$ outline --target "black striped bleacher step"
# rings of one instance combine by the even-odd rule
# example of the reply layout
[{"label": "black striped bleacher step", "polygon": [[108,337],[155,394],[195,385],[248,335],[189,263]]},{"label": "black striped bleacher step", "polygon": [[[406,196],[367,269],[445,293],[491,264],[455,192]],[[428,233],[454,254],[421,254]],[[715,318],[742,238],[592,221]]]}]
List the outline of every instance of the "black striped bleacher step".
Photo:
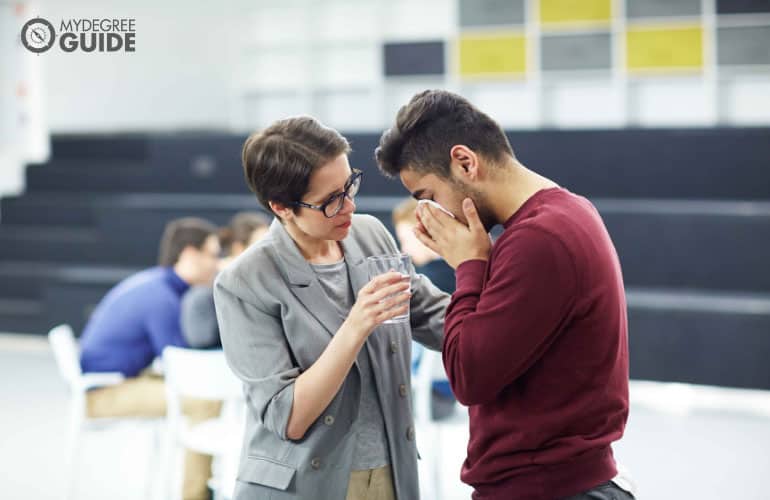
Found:
[{"label": "black striped bleacher step", "polygon": [[770,290],[770,268],[767,264],[767,249],[770,242],[770,202],[659,200],[623,200],[597,199],[595,203],[605,222],[620,256],[626,283],[637,286],[741,290],[758,292]]},{"label": "black striped bleacher step", "polygon": [[[767,249],[770,245],[770,202],[748,202],[713,200],[670,200],[593,198],[593,202],[602,216],[621,259],[625,284],[634,287],[652,287],[697,288],[760,292],[770,290],[770,268]],[[392,206],[404,199],[400,197],[362,197],[356,199],[358,212],[368,212],[379,217],[392,232],[390,212]]]},{"label": "black striped bleacher step", "polygon": [[54,134],[51,139],[51,157],[58,160],[79,160],[84,158],[97,159],[103,159],[113,161],[142,161],[147,158],[149,151],[148,140],[150,135],[142,133],[96,134],[97,133],[76,134]]},{"label": "black striped bleacher step", "polygon": [[597,130],[541,130],[509,132],[508,137],[519,159],[534,170],[577,192],[593,197],[612,198],[719,199],[770,200],[770,172],[767,167],[770,156],[770,127],[710,127],[688,129],[678,128],[653,129],[649,128]]},{"label": "black striped bleacher step", "polygon": [[118,175],[110,170],[83,166],[73,167],[65,169],[45,165],[26,169],[26,188],[29,193],[61,192],[80,193],[85,192],[108,193],[143,192],[162,192],[181,193],[190,192],[247,193],[248,190],[243,182],[241,171],[236,171],[229,175],[207,176],[195,176],[186,171],[178,172],[171,170],[159,170],[143,165],[122,172]]},{"label": "black striped bleacher step", "polygon": [[51,282],[88,284],[94,286],[109,287],[140,269],[135,267],[114,266],[80,262],[68,263],[45,261],[13,260],[2,260],[0,264],[0,299],[16,297],[35,300],[43,297],[45,287]]},{"label": "black striped bleacher step", "polygon": [[729,293],[698,290],[684,290],[636,288],[627,290],[629,317],[629,347],[632,378],[640,379],[763,389],[770,390],[770,372],[767,368],[767,354],[770,350],[770,293]]},{"label": "black striped bleacher step", "polygon": [[[770,235],[770,202],[593,199],[603,217],[622,260],[625,281],[628,286],[676,287],[755,291],[770,290],[770,266],[766,265],[766,250]],[[7,248],[0,248],[0,255],[14,259],[80,261],[90,251],[96,263],[123,262],[135,266],[150,266],[156,261],[158,240],[167,221],[182,216],[200,216],[222,225],[238,210],[259,210],[260,206],[253,195],[236,195],[147,193],[84,197],[57,195],[59,199],[47,204],[45,195],[29,195],[27,203],[18,198],[19,210],[7,212],[0,230],[0,239]],[[79,228],[23,226],[29,218],[15,219],[14,215],[35,211],[36,206],[38,215],[79,212],[83,218],[76,221],[84,226]],[[363,195],[356,198],[357,212],[376,215],[392,230],[389,211],[404,197],[376,197]],[[85,254],[72,253],[78,241],[82,241]],[[96,224],[96,229],[86,226],[87,219]],[[50,245],[40,245],[39,241],[51,241]],[[52,209],[54,203],[59,203],[59,210]]]},{"label": "black striped bleacher step", "polygon": [[43,333],[56,324],[66,322],[72,325],[76,332],[80,331],[92,309],[110,288],[123,279],[140,270],[136,268],[109,266],[100,266],[85,263],[67,264],[56,262],[2,261],[0,265],[0,303],[4,305],[0,319],[0,331],[15,331],[27,333]]},{"label": "black striped bleacher step", "polygon": [[0,260],[0,298],[25,298],[36,299],[41,298],[43,283],[56,273],[61,264],[49,262],[40,262],[21,260]]},{"label": "black striped bleacher step", "polygon": [[[770,127],[750,128],[579,130],[545,130],[508,132],[509,137],[518,157],[524,164],[581,194],[594,198],[623,198],[755,200],[770,200],[770,176],[766,162],[770,155]],[[99,142],[112,139],[80,137],[55,137],[54,161],[48,165],[35,166],[28,169],[28,191],[101,191],[246,193],[239,155],[244,136],[204,136],[163,134],[141,138],[141,154],[108,156]],[[399,181],[386,179],[377,170],[372,156],[380,134],[348,134],[353,150],[350,156],[350,164],[365,171],[365,184],[371,194],[399,196],[404,191]],[[125,178],[118,182],[114,179],[113,166],[136,161],[136,171],[122,171]],[[113,138],[119,143],[139,140],[118,135]],[[69,154],[57,160],[57,147]],[[89,147],[100,153],[91,155]],[[59,161],[66,161],[66,167],[60,166]]]},{"label": "black striped bleacher step", "polygon": [[41,334],[46,332],[48,328],[48,321],[42,301],[29,299],[10,299],[0,297],[0,332],[7,333],[32,333]]},{"label": "black striped bleacher step", "polygon": [[85,195],[50,193],[43,194],[26,194],[19,196],[10,196],[0,199],[0,217],[3,225],[74,226],[90,226],[95,224],[94,213],[95,196]]},{"label": "black striped bleacher step", "polygon": [[[766,355],[770,339],[770,296],[765,294],[731,294],[697,291],[674,291],[670,289],[640,289],[628,288],[627,292],[629,313],[629,335],[632,378],[751,388],[770,389],[770,373],[766,368]],[[67,321],[79,332],[85,323],[88,314],[106,291],[124,276],[115,275],[105,279],[88,281],[87,274],[71,274],[71,279],[48,284],[42,302],[1,299],[0,330],[42,334],[56,322]],[[41,315],[41,303],[45,308]]]},{"label": "black striped bleacher step", "polygon": [[[764,305],[770,286],[770,268],[764,259],[770,240],[767,205],[770,195],[770,127],[752,128],[580,130],[546,130],[509,132],[510,140],[521,162],[592,200],[603,215],[622,260],[629,302],[632,377],[638,378],[770,389],[763,355],[770,351],[770,327]],[[245,186],[239,158],[244,136],[204,133],[53,136],[53,160],[27,169],[28,183],[25,195],[2,202],[0,233],[0,300],[21,300],[18,310],[0,317],[0,329],[44,333],[51,325],[67,320],[78,330],[94,305],[120,278],[155,262],[160,232],[167,219],[196,214],[222,224],[237,210],[259,209],[254,197]],[[391,207],[408,195],[399,181],[380,176],[372,157],[380,134],[346,134],[353,147],[350,164],[366,172],[357,211],[375,214],[389,227]],[[88,268],[108,269],[114,265],[124,266],[125,273],[91,272]],[[34,318],[26,313],[42,309]]]},{"label": "black striped bleacher step", "polygon": [[102,237],[96,229],[77,227],[64,227],[8,225],[2,224],[0,228],[0,261],[11,260],[50,260],[62,262],[88,262],[101,263],[110,261],[108,247]]}]

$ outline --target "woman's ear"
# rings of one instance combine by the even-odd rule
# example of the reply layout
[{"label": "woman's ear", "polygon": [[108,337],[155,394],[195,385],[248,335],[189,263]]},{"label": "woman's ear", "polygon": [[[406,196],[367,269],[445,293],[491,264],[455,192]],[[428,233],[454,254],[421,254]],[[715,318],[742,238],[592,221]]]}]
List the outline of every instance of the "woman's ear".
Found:
[{"label": "woman's ear", "polygon": [[466,146],[462,145],[454,145],[450,151],[451,165],[451,169],[457,177],[469,181],[477,181],[479,173],[479,159],[475,152]]},{"label": "woman's ear", "polygon": [[271,209],[281,220],[285,222],[293,217],[294,213],[292,208],[285,205],[279,202],[269,201],[269,205]]}]

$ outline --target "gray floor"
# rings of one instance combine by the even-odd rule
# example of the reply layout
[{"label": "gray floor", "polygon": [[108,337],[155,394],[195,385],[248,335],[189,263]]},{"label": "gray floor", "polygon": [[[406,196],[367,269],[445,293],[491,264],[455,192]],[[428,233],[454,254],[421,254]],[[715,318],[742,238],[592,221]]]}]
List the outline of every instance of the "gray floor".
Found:
[{"label": "gray floor", "polygon": [[[634,381],[632,385],[632,409],[625,437],[615,447],[616,458],[630,470],[638,486],[639,498],[659,500],[677,499],[720,500],[726,499],[763,500],[770,498],[765,477],[770,468],[770,394],[756,391],[734,391]],[[20,342],[16,337],[0,336],[0,429],[0,468],[3,472],[2,498],[47,500],[62,498],[67,473],[65,463],[68,396],[45,343],[40,338]],[[78,475],[79,487],[77,499],[144,499],[151,435],[146,428],[123,426],[89,434],[84,443],[83,458]],[[441,429],[441,440],[444,445],[441,473],[445,499],[468,499],[470,490],[458,481],[467,432],[461,422]]]}]

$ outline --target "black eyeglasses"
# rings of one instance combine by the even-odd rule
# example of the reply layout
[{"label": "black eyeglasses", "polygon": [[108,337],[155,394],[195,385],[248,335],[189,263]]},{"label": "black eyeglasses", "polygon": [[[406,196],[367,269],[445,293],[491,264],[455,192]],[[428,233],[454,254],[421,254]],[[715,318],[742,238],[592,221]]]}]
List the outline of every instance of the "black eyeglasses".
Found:
[{"label": "black eyeglasses", "polygon": [[356,196],[361,184],[363,172],[352,168],[353,172],[346,183],[343,192],[333,195],[320,205],[314,205],[299,201],[292,202],[292,206],[299,206],[322,211],[326,218],[331,218],[337,215],[344,205],[345,198],[353,199]]}]

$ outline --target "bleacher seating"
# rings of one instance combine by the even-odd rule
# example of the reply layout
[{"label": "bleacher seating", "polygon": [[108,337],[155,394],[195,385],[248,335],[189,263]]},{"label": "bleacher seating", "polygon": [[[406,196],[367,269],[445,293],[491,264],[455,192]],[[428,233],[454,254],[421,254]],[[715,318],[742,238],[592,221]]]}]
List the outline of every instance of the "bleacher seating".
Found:
[{"label": "bleacher seating", "polygon": [[[593,201],[602,214],[620,255],[628,294],[632,377],[770,389],[770,374],[764,361],[770,349],[770,267],[765,263],[770,235],[770,128],[708,129],[543,130],[508,133],[517,155],[523,163]],[[47,164],[28,166],[25,193],[0,199],[0,330],[42,334],[55,324],[67,322],[79,332],[98,299],[120,279],[156,261],[158,240],[167,220],[193,214],[224,224],[235,211],[260,208],[244,182],[239,158],[244,136],[217,133],[182,134],[66,135],[53,137],[52,158]],[[381,176],[372,160],[377,134],[349,134],[353,150],[349,163],[365,171],[365,179],[357,201],[358,211],[372,213],[390,227],[390,210],[406,193],[399,182]]]}]

